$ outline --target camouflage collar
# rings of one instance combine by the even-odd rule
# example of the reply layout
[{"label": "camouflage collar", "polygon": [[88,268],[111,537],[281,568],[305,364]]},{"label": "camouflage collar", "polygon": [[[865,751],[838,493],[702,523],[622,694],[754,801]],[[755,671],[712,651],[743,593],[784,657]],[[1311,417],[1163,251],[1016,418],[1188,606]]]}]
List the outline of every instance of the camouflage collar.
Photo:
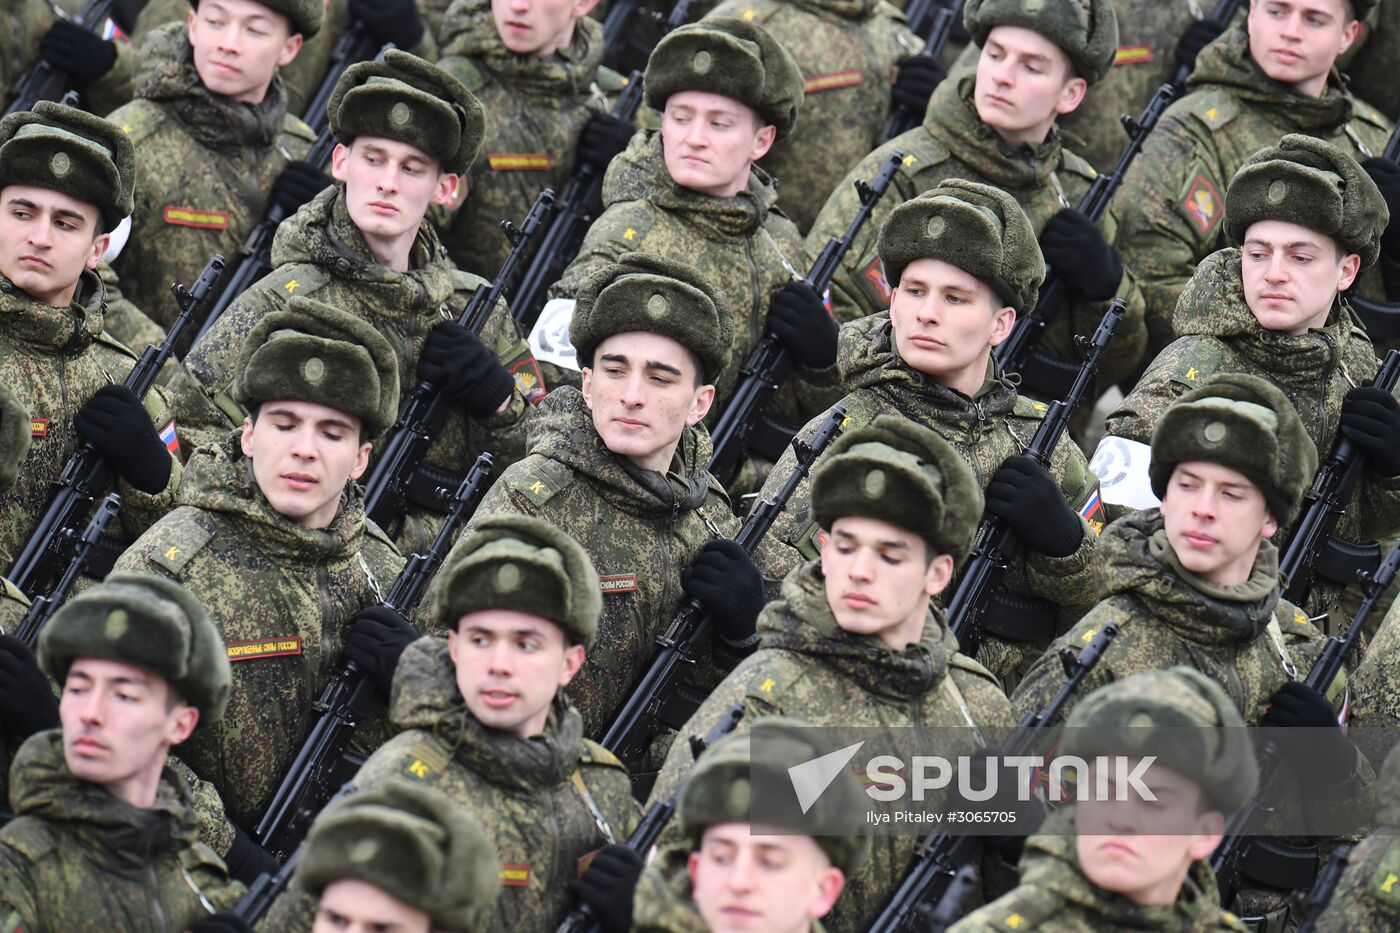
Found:
[{"label": "camouflage collar", "polygon": [[84,269],[73,302],[66,309],[54,308],[35,299],[6,278],[0,277],[0,335],[16,344],[41,353],[78,353],[91,346],[103,330],[106,302],[105,287],[95,272]]}]

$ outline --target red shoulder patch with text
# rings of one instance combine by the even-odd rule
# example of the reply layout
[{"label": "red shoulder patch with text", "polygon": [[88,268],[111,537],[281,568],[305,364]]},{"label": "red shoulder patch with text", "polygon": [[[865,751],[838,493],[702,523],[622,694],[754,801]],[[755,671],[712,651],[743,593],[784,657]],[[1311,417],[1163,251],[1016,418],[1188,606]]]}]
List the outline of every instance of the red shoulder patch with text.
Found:
[{"label": "red shoulder patch with text", "polygon": [[623,574],[600,577],[600,589],[603,594],[625,593],[636,592],[637,587],[637,574]]},{"label": "red shoulder patch with text", "polygon": [[47,437],[49,426],[49,418],[31,418],[31,438],[40,438]]}]

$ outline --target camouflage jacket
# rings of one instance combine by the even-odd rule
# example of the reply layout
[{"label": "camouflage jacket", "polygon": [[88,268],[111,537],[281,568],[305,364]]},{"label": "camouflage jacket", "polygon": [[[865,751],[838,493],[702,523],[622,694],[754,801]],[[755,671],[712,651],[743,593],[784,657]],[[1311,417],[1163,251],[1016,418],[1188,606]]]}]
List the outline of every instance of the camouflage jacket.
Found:
[{"label": "camouflage jacket", "polygon": [[[1060,209],[1077,206],[1097,173],[1089,164],[1063,146],[1061,132],[1053,129],[1044,144],[1010,146],[978,117],[972,97],[975,75],[965,73],[942,82],[931,99],[923,124],[889,141],[865,157],[833,191],[808,235],[809,249],[817,250],[832,236],[841,236],[859,204],[853,182],[872,177],[893,152],[904,153],[906,162],[840,266],[831,286],[832,309],[842,323],[887,309],[891,295],[876,248],[879,229],[895,207],[953,177],[994,185],[1012,195],[1026,212],[1037,234]],[[1101,384],[1111,383],[1134,372],[1146,344],[1142,297],[1127,266],[1117,295],[1127,300],[1126,312],[1103,361],[1099,377]],[[1070,300],[1045,332],[1039,346],[1066,359],[1078,359],[1071,341],[1075,334],[1093,334],[1108,304]],[[1112,212],[1106,212],[1099,225],[1110,244],[1117,238],[1117,226]]]},{"label": "camouflage jacket", "polygon": [[[1400,600],[1391,604],[1374,636],[1365,647],[1365,652],[1351,679],[1351,699],[1348,722],[1354,739],[1372,762],[1384,761],[1397,742],[1396,723],[1400,721]],[[1396,812],[1396,822],[1400,825],[1400,812]],[[1382,796],[1382,800],[1399,798]],[[1400,768],[1395,776],[1400,778]]]},{"label": "camouflage jacket", "polygon": [[967,916],[951,928],[949,933],[1017,933],[1028,929],[1046,933],[1096,933],[1103,930],[1159,931],[1163,933],[1214,933],[1218,931],[1243,931],[1247,928],[1232,914],[1221,909],[1215,877],[1205,861],[1193,861],[1173,906],[1142,906],[1122,895],[1104,891],[1086,877],[1079,863],[1073,826],[1073,807],[1069,806],[1051,816],[1041,833],[1028,839],[1021,861],[1021,883],[1013,891]]},{"label": "camouflage jacket", "polygon": [[1369,26],[1374,19],[1374,27],[1363,30],[1364,45],[1358,40],[1359,47],[1344,68],[1351,81],[1349,87],[1359,97],[1383,111],[1391,121],[1400,120],[1400,87],[1394,79],[1394,63],[1400,51],[1400,5],[1381,4],[1377,6],[1364,25]]},{"label": "camouflage jacket", "polygon": [[[975,750],[972,728],[1009,729],[1013,726],[1009,703],[993,675],[979,664],[957,653],[957,643],[940,611],[928,614],[920,641],[897,653],[871,637],[850,635],[839,628],[829,608],[818,564],[812,561],[795,569],[783,582],[781,601],[770,603],[759,619],[760,647],[733,670],[686,724],[685,735],[705,735],[733,703],[742,703],[746,713],[738,728],[742,733],[757,716],[777,715],[795,718],[812,725],[889,730],[906,743],[912,729],[925,746],[909,754],[967,755]],[[876,835],[870,860],[851,878],[826,923],[836,933],[866,931],[898,884],[913,858],[918,836]],[[653,803],[674,793],[694,762],[688,742],[674,743],[652,795]],[[967,746],[953,751],[936,737],[963,736]],[[679,841],[679,831],[673,829],[666,838]]]},{"label": "camouflage jacket", "polygon": [[1199,55],[1189,85],[1191,91],[1169,108],[1150,135],[1113,200],[1120,221],[1119,244],[1125,264],[1135,272],[1144,293],[1149,331],[1149,353],[1154,354],[1172,340],[1173,309],[1196,264],[1227,243],[1223,224],[1225,188],[1248,156],[1288,133],[1302,133],[1324,139],[1361,158],[1382,152],[1392,127],[1376,109],[1349,94],[1335,71],[1322,97],[1308,98],[1267,77],[1249,55],[1247,34],[1240,24],[1206,47]]},{"label": "camouflage jacket", "polygon": [[[353,311],[372,323],[394,348],[398,360],[401,392],[405,397],[417,384],[417,360],[428,331],[444,320],[455,320],[483,281],[452,266],[429,223],[422,224],[408,272],[399,273],[377,263],[347,211],[342,185],[327,189],[280,226],[270,253],[275,270],[251,287],[234,302],[186,358],[186,369],[171,384],[187,446],[217,442],[229,429],[242,423],[244,413],[229,395],[238,354],[250,330],[265,314],[284,307],[293,294]],[[532,358],[503,302],[491,313],[481,337],[515,376],[517,389],[507,410],[481,422],[474,421],[463,411],[452,412],[425,459],[426,466],[459,474],[465,472],[481,451],[493,452],[497,471],[524,455],[524,420],[531,403],[543,398],[544,390]],[[394,537],[406,554],[428,547],[440,521],[439,514],[414,505],[401,532]],[[441,483],[455,490],[456,482]]]},{"label": "camouflage jacket", "polygon": [[[26,596],[7,579],[0,577],[0,633],[11,635],[15,633],[30,608],[30,602]],[[13,737],[0,731],[0,809],[6,808],[9,797],[9,770],[13,755],[17,748],[13,743]]]},{"label": "camouflage jacket", "polygon": [[[42,38],[57,20],[57,9],[75,17],[85,5],[84,0],[17,0],[0,8],[0,89],[5,89],[7,98],[27,69],[38,61]],[[89,86],[79,88],[82,106],[94,113],[105,114],[130,99],[130,88],[135,52],[130,41],[118,34],[114,42],[117,58],[111,71]]]},{"label": "camouflage jacket", "polygon": [[1400,838],[1396,834],[1400,824],[1400,752],[1394,752],[1384,759],[1376,785],[1376,799],[1379,804],[1375,818],[1376,828],[1351,851],[1348,864],[1333,894],[1329,905],[1313,928],[1320,933],[1384,933],[1400,928],[1400,891],[1395,890],[1400,879]]},{"label": "camouflage jacket", "polygon": [[[390,714],[399,733],[366,762],[355,778],[355,788],[366,791],[394,778],[417,780],[434,786],[473,815],[494,842],[501,861],[501,889],[488,930],[503,933],[541,933],[555,929],[575,903],[569,883],[583,874],[593,853],[613,839],[623,843],[635,827],[640,810],[631,796],[627,772],[611,753],[582,737],[582,720],[565,698],[556,698],[544,734],[527,739],[485,727],[470,714],[457,687],[456,672],[444,640],[424,638],[407,648],[397,668]],[[315,905],[309,895],[296,887],[277,901],[261,929],[265,933],[303,933],[310,930]],[[606,838],[589,811],[595,806],[612,837]]]},{"label": "camouflage jacket", "polygon": [[603,56],[601,23],[588,17],[578,20],[571,45],[547,59],[513,54],[501,43],[487,0],[453,3],[444,25],[444,56],[439,65],[462,81],[483,104],[487,122],[482,154],[463,178],[454,201],[440,218],[444,245],[457,266],[490,279],[495,276],[512,248],[499,226],[502,219],[520,224],[540,190],[550,186],[558,195],[575,171],[575,148],[582,129],[593,114],[608,109],[601,82],[616,91],[622,80],[609,70],[599,68]]},{"label": "camouflage jacket", "polygon": [[[1046,407],[1017,394],[1010,380],[994,377],[990,361],[986,383],[973,399],[952,390],[904,364],[893,344],[888,313],[881,312],[842,327],[838,367],[849,394],[839,402],[847,409],[848,427],[867,425],[881,414],[898,414],[935,430],[961,453],[984,486],[1007,457],[1022,452],[1032,439]],[[1054,604],[1057,631],[1064,631],[1098,599],[1093,576],[1096,533],[1094,525],[1086,519],[1080,549],[1065,559],[1032,554],[1014,561],[1004,577],[1004,586],[1011,593],[1035,595]],[[773,597],[778,583],[797,563],[817,556],[819,528],[810,513],[810,480],[804,480],[771,530],[757,558]],[[1071,506],[1091,520],[1100,519],[1097,478],[1090,472],[1082,452],[1066,437],[1055,450],[1051,470]],[[1020,666],[1036,657],[1047,642],[1016,642],[989,636],[978,651],[978,659],[1005,682],[1014,680]],[[795,455],[789,449],[773,469],[761,496],[772,497],[795,466]],[[799,437],[810,438],[821,421],[818,417],[799,432]]]},{"label": "camouflage jacket", "polygon": [[793,55],[804,76],[806,93],[796,127],[787,138],[777,143],[760,163],[780,184],[780,207],[804,233],[810,228],[827,197],[853,165],[881,142],[881,135],[891,107],[891,79],[897,58],[918,53],[924,43],[908,29],[902,10],[883,0],[725,0],[708,15],[738,17],[761,25]]},{"label": "camouflage jacket", "polygon": [[[383,533],[365,519],[357,488],[351,485],[332,524],[324,530],[305,529],[275,511],[259,490],[239,446],[239,435],[231,432],[221,447],[203,447],[191,457],[180,492],[181,506],[153,525],[118,561],[116,570],[154,573],[180,582],[207,607],[224,640],[234,675],[229,707],[221,723],[204,729],[180,748],[180,757],[218,791],[233,822],[251,832],[316,719],[313,705],[342,656],[343,635],[361,608],[380,602],[404,563]],[[355,746],[366,755],[388,736],[381,716],[357,729]],[[203,813],[204,834],[223,852],[232,839]]]},{"label": "camouflage jacket", "polygon": [[[672,620],[685,596],[681,586],[681,575],[707,541],[736,533],[738,523],[718,482],[704,470],[711,452],[707,431],[699,426],[685,430],[669,473],[643,470],[607,450],[594,427],[590,412],[577,389],[562,387],[551,393],[532,419],[529,457],[508,468],[482,501],[474,517],[520,513],[542,518],[574,537],[588,553],[601,579],[604,604],[596,641],[568,692],[582,716],[586,736],[601,736],[654,656],[655,640]],[[701,665],[710,684],[718,680],[708,663]],[[462,541],[473,533],[469,524]]]},{"label": "camouflage jacket", "polygon": [[172,770],[163,771],[154,806],[144,810],[133,807],[100,786],[76,778],[65,765],[60,730],[36,734],[22,746],[14,764],[12,801],[18,818],[0,830],[0,932],[61,931],[68,933],[106,933],[115,929],[180,933],[219,909],[233,909],[243,894],[243,886],[229,879],[226,868],[210,848],[199,841],[188,788]]},{"label": "camouflage jacket", "polygon": [[244,104],[207,91],[195,70],[185,25],[179,22],[155,31],[142,43],[143,66],[135,81],[135,100],[111,113],[110,119],[128,134],[136,151],[136,199],[129,241],[114,265],[127,297],[161,326],[169,327],[177,311],[169,290],[171,282],[192,283],[213,253],[234,256],[265,208],[273,183],[288,161],[304,157],[315,137],[306,125],[286,112],[285,90],[276,77],[261,105]]}]

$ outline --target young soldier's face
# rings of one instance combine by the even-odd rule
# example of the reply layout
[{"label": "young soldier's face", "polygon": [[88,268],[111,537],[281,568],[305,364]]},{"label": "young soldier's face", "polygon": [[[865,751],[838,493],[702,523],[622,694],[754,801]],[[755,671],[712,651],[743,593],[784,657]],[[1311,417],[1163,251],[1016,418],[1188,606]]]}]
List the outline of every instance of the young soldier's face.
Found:
[{"label": "young soldier's face", "polygon": [[349,147],[337,144],[332,155],[332,177],[345,183],[347,208],[352,220],[368,240],[392,240],[407,236],[415,236],[430,206],[449,203],[458,183],[457,174],[441,172],[438,160],[414,146],[399,141],[375,137],[357,137]]},{"label": "young soldier's face", "polygon": [[983,384],[990,350],[1008,337],[1015,320],[1015,310],[1006,306],[991,288],[975,276],[945,261],[925,258],[910,263],[891,295],[890,314],[898,354],[910,367],[935,378],[940,383],[972,394]]},{"label": "young soldier's face", "polygon": [[831,863],[812,837],[786,833],[771,835],[752,834],[750,823],[713,824],[704,831],[699,850],[689,855],[688,870],[692,885],[692,897],[707,928],[715,933],[758,931],[765,933],[795,933],[810,930],[812,922],[828,913],[844,886],[844,874]]},{"label": "young soldier's face", "polygon": [[[1076,849],[1085,877],[1103,890],[1121,894],[1141,905],[1171,905],[1176,901],[1191,863],[1208,856],[1220,841],[1225,817],[1218,811],[1203,812],[1203,796],[1197,783],[1159,764],[1153,764],[1141,779],[1157,801],[1143,801],[1133,789],[1125,789],[1125,800],[1117,801],[1118,791],[1112,772],[1107,776],[1108,801],[1081,800],[1075,804]],[[1091,788],[1096,786],[1096,769],[1091,763],[1085,778]],[[1128,762],[1129,771],[1139,763],[1140,758]]]},{"label": "young soldier's face", "polygon": [[1248,580],[1261,542],[1274,534],[1278,528],[1258,487],[1241,473],[1231,468],[1209,461],[1189,461],[1175,466],[1160,507],[1168,542],[1183,567],[1211,582],[1223,585],[1240,585]]},{"label": "young soldier's face", "polygon": [[503,44],[513,53],[545,58],[568,46],[572,40],[575,22],[590,11],[598,0],[492,0],[491,7],[494,22]]},{"label": "young soldier's face", "polygon": [[1073,75],[1069,58],[1061,48],[1040,33],[1018,26],[1001,25],[992,29],[978,58],[974,102],[980,118],[1010,142],[1043,142],[1057,116],[1071,112],[1079,106],[1087,90],[1087,81]]},{"label": "young soldier's face", "polygon": [[575,677],[585,660],[582,645],[569,645],[560,626],[536,616],[511,610],[500,609],[470,613],[461,617],[448,637],[450,655],[455,664],[457,686],[473,716],[488,727],[528,738],[542,733],[555,695]]},{"label": "young soldier's face", "polygon": [[1250,55],[1269,78],[1291,86],[1307,96],[1320,96],[1325,87],[1329,72],[1338,57],[1349,48],[1359,35],[1361,24],[1354,17],[1346,0],[1252,0],[1247,21]]},{"label": "young soldier's face", "polygon": [[611,452],[628,458],[642,468],[665,472],[670,466],[677,444],[685,429],[705,418],[714,399],[714,385],[699,384],[695,358],[684,346],[671,338],[647,332],[629,332],[610,336],[596,347],[592,367],[583,368],[582,393],[592,413],[594,427]]},{"label": "young soldier's face", "polygon": [[129,790],[160,771],[169,748],[187,739],[197,723],[198,711],[182,701],[169,702],[167,681],[139,667],[111,660],[82,658],[73,661],[64,683],[59,706],[65,762],[77,778],[103,786],[122,799],[133,802]]},{"label": "young soldier's face", "polygon": [[301,48],[303,36],[292,33],[290,22],[286,17],[253,0],[201,0],[188,16],[188,34],[194,53],[195,67],[204,86],[212,92],[244,103],[257,104],[262,102],[278,68],[290,64]]},{"label": "young soldier's face", "polygon": [[930,598],[943,590],[951,579],[954,564],[950,555],[941,554],[928,561],[926,542],[913,533],[877,519],[860,516],[845,516],[834,521],[822,544],[820,559],[827,600],[839,627],[853,634],[874,636],[893,650],[902,650],[921,636]]},{"label": "young soldier's face", "polygon": [[324,889],[316,912],[312,933],[431,933],[431,920],[426,913],[409,906],[367,883],[356,879],[346,879],[333,882]]},{"label": "young soldier's face", "polygon": [[733,99],[703,91],[683,91],[669,96],[662,114],[661,133],[664,159],[669,175],[676,184],[700,193],[720,197],[731,197],[746,188],[752,164],[768,152],[776,137],[776,127],[764,125],[751,108]]},{"label": "young soldier's face", "polygon": [[1290,222],[1270,220],[1255,223],[1247,229],[1241,251],[1241,270],[1246,303],[1262,327],[1268,330],[1297,335],[1325,325],[1338,293],[1350,287],[1359,272],[1360,255],[1342,254],[1335,239]]},{"label": "young soldier's face", "polygon": [[109,242],[107,234],[98,235],[101,214],[94,206],[53,190],[29,186],[11,185],[0,191],[0,273],[36,300],[54,307],[67,307],[70,303],[83,269],[95,269]]},{"label": "young soldier's face", "polygon": [[242,452],[251,462],[256,483],[275,510],[303,527],[315,529],[328,527],[336,517],[346,484],[362,475],[367,466],[371,445],[360,441],[361,419],[322,405],[301,401],[272,401],[261,404],[257,419],[246,418],[241,439]]}]

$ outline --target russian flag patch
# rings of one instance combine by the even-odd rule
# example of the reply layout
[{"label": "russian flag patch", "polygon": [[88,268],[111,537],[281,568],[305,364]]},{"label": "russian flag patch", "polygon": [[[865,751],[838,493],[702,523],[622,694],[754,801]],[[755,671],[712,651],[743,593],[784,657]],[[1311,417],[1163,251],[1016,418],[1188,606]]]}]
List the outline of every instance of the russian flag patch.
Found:
[{"label": "russian flag patch", "polygon": [[158,433],[161,440],[172,454],[178,457],[179,453],[179,442],[176,430],[176,424],[174,419],[171,419],[169,423],[163,428]]},{"label": "russian flag patch", "polygon": [[1097,534],[1101,532],[1104,525],[1106,516],[1098,485],[1096,484],[1092,494],[1078,512],[1091,526]]}]

